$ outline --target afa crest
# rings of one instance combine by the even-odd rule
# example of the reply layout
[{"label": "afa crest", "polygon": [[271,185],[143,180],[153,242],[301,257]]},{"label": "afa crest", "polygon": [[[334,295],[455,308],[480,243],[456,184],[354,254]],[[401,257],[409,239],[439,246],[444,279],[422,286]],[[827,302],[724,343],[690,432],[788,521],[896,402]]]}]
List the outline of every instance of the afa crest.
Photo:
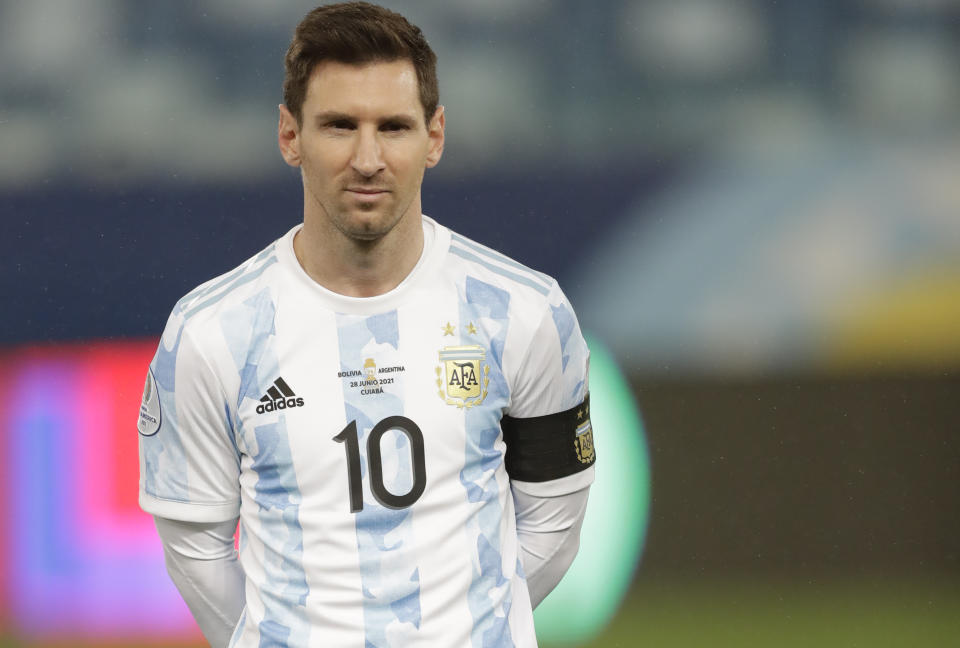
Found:
[{"label": "afa crest", "polygon": [[577,458],[582,464],[591,464],[595,459],[595,454],[591,422],[588,420],[577,427],[574,442]]},{"label": "afa crest", "polygon": [[436,367],[438,394],[448,404],[463,408],[468,408],[482,403],[486,397],[489,384],[489,365],[485,364],[485,349],[478,345],[468,345],[464,346],[446,346],[439,353],[440,366]]}]

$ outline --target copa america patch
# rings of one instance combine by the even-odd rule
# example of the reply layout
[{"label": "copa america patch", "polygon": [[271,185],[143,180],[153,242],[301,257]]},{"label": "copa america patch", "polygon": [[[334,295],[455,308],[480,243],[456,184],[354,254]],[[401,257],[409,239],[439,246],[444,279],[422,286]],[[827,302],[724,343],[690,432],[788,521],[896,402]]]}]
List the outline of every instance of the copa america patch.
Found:
[{"label": "copa america patch", "polygon": [[146,378],[137,427],[140,434],[144,436],[150,436],[154,435],[159,431],[162,419],[159,395],[152,371],[148,369],[148,373]]}]

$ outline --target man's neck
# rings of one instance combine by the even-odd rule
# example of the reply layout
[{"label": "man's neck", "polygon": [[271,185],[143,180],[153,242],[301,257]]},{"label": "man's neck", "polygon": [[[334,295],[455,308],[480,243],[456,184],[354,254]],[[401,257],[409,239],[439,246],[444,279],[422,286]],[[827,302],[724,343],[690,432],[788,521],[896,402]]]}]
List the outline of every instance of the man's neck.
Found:
[{"label": "man's neck", "polygon": [[305,218],[304,226],[295,236],[293,244],[297,259],[304,271],[315,281],[332,292],[351,297],[371,297],[383,294],[397,287],[415,267],[422,253],[424,245],[421,215],[411,213],[406,215],[389,233],[378,239],[369,241],[352,239],[318,219]]}]

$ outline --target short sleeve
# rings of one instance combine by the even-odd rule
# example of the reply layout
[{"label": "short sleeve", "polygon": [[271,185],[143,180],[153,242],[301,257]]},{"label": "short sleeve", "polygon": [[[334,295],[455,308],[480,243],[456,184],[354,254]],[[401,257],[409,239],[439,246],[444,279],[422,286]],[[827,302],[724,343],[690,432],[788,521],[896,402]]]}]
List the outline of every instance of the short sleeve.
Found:
[{"label": "short sleeve", "polygon": [[526,418],[552,414],[569,409],[582,402],[588,392],[589,351],[572,308],[560,288],[555,284],[548,296],[548,302],[530,339],[526,353],[518,368],[508,413],[513,417]]},{"label": "short sleeve", "polygon": [[176,520],[196,522],[216,522],[234,519],[239,513],[240,503],[239,486],[240,456],[235,440],[230,409],[220,380],[175,311],[168,324],[147,374],[138,424],[140,459],[139,503],[142,509],[151,514]]},{"label": "short sleeve", "polygon": [[[530,341],[523,360],[517,369],[516,378],[511,394],[511,402],[506,414],[515,419],[529,419],[557,414],[576,408],[586,400],[589,392],[589,350],[572,307],[560,288],[555,283],[548,296],[548,302]],[[547,496],[563,494],[581,489],[592,483],[594,470],[592,465],[587,469],[572,475],[542,482],[512,481],[513,486],[533,495]]]}]

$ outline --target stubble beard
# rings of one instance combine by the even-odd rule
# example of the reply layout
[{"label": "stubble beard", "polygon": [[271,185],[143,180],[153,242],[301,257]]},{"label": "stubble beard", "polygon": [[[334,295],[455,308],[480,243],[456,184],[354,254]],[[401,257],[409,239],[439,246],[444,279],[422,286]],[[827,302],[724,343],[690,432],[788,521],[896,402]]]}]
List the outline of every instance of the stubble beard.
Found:
[{"label": "stubble beard", "polygon": [[324,216],[344,238],[361,247],[371,247],[383,239],[400,224],[413,202],[413,196],[403,204],[398,204],[393,200],[398,196],[392,189],[385,205],[364,204],[361,200],[357,205],[347,205],[345,201],[338,201],[328,207],[314,197]]},{"label": "stubble beard", "polygon": [[[408,196],[401,196],[397,187],[392,184],[359,177],[353,177],[338,186],[336,195],[327,201],[323,200],[307,179],[309,175],[302,165],[303,188],[306,195],[316,208],[318,217],[327,223],[322,227],[332,234],[334,229],[344,240],[362,248],[372,248],[399,225],[415,200],[417,191]],[[347,187],[363,187],[384,187],[390,192],[383,204],[378,204],[356,200],[346,195]]]},{"label": "stubble beard", "polygon": [[358,244],[366,246],[376,242],[386,236],[401,220],[402,216],[388,206],[380,207],[362,204],[357,207],[349,207],[345,205],[339,205],[340,209],[334,213],[327,212],[327,218],[344,237]]},{"label": "stubble beard", "polygon": [[347,205],[341,189],[337,198],[328,202],[323,200],[313,189],[309,182],[304,181],[303,188],[305,196],[314,206],[316,215],[326,224],[321,229],[334,230],[346,239],[360,243],[376,241],[391,230],[393,225],[377,227],[375,222],[368,218],[356,218],[351,216],[350,211],[372,212],[376,209],[376,205],[371,205],[365,210],[362,202],[358,208],[352,208]]}]

